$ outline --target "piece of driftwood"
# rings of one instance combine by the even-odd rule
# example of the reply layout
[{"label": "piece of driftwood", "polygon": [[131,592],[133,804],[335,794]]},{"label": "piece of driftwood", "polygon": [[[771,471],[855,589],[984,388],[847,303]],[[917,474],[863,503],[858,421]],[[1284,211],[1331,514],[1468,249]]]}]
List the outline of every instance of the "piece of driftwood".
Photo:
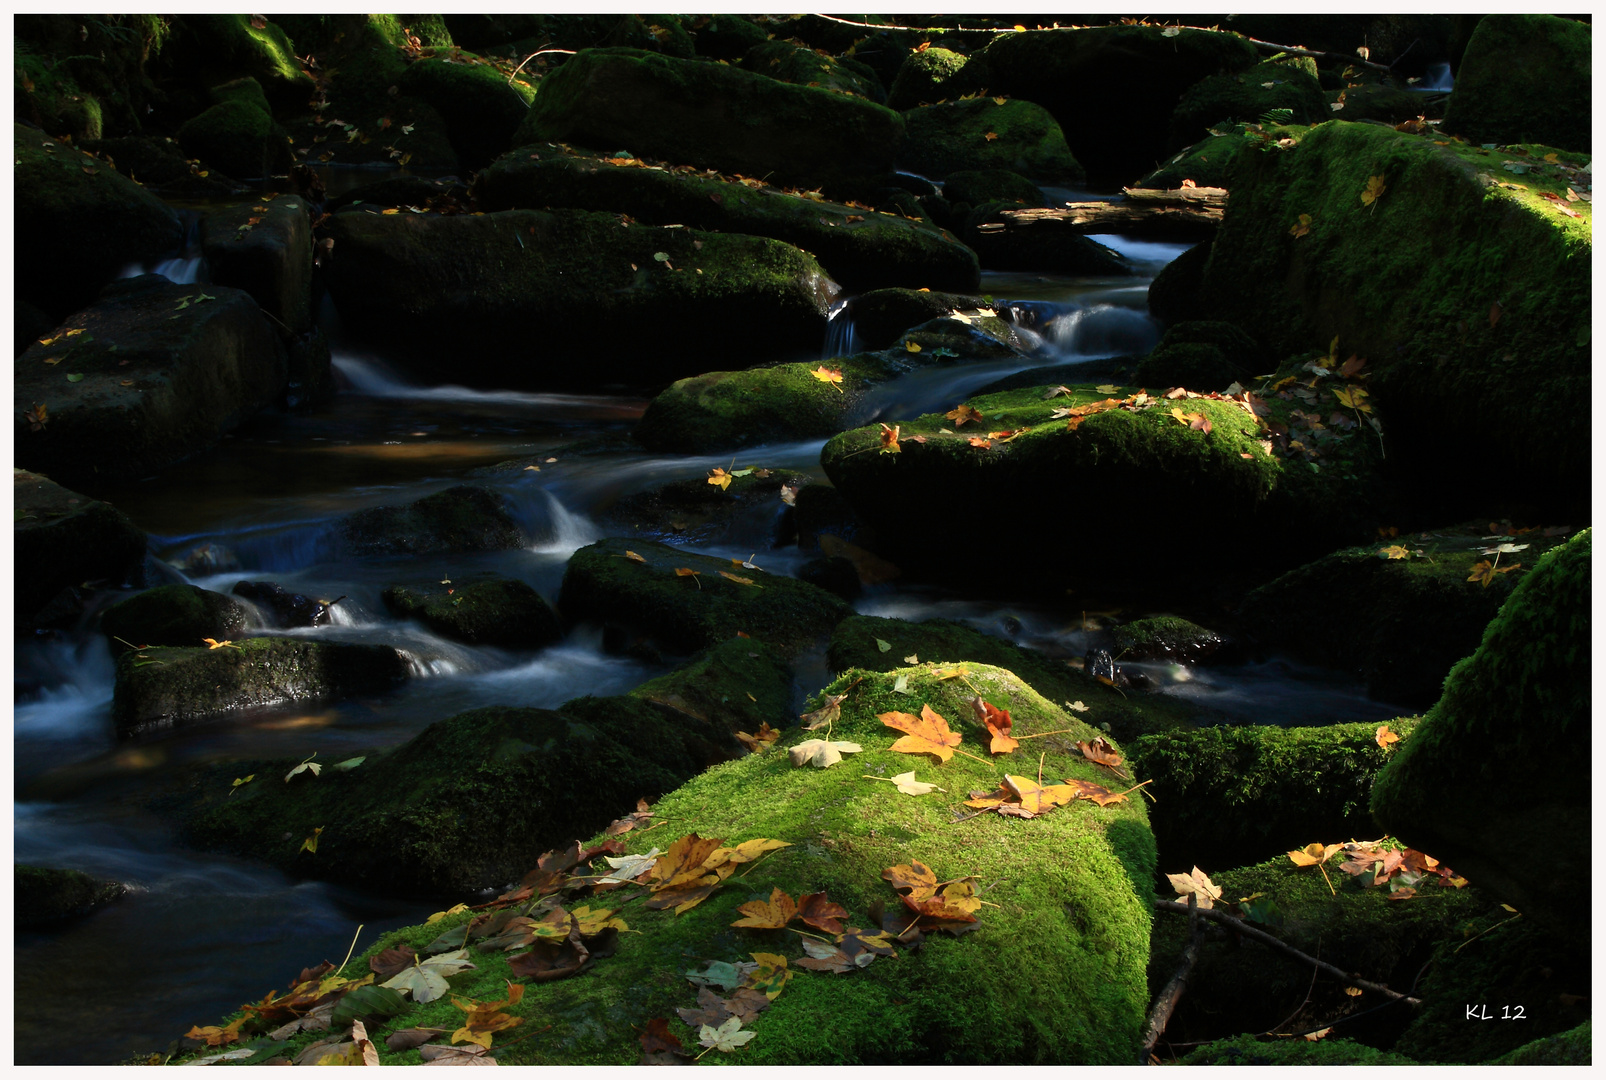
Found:
[{"label": "piece of driftwood", "polygon": [[1226,189],[1197,187],[1166,191],[1147,189],[1126,189],[1123,202],[1077,202],[1057,208],[1026,208],[1002,212],[1000,221],[985,222],[977,228],[981,234],[991,234],[1022,229],[1052,230],[1080,235],[1118,233],[1142,239],[1196,242],[1211,240],[1224,214],[1228,194]]},{"label": "piece of driftwood", "polygon": [[1202,925],[1198,918],[1197,895],[1189,893],[1188,901],[1190,937],[1182,956],[1182,960],[1169,982],[1158,996],[1149,1017],[1140,1061],[1147,1062],[1163,1034],[1175,1007],[1186,987],[1187,980],[1197,960],[1200,950]]}]

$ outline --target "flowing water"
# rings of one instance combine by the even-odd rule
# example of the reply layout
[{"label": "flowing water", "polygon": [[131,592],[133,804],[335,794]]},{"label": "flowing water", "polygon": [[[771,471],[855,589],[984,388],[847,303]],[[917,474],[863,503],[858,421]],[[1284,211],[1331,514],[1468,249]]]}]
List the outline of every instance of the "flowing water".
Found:
[{"label": "flowing water", "polygon": [[[326,704],[255,709],[181,731],[119,741],[110,722],[113,660],[94,628],[20,637],[15,647],[14,842],[18,862],[70,867],[131,885],[130,894],[93,915],[47,931],[19,933],[15,947],[17,1061],[107,1063],[165,1046],[193,1024],[208,1024],[322,959],[340,960],[361,923],[357,948],[444,905],[360,894],[180,846],[146,806],[158,782],[195,763],[254,757],[342,757],[366,747],[400,743],[443,717],[487,704],[551,707],[578,695],[621,693],[663,670],[603,653],[597,629],[578,626],[560,643],[532,654],[466,646],[390,617],[379,598],[385,586],[495,569],[555,599],[568,555],[608,532],[600,523],[622,497],[732,464],[728,455],[663,456],[633,448],[627,434],[647,402],[619,396],[479,390],[410,382],[361,341],[347,340],[326,310],[341,389],[332,407],[314,415],[263,415],[233,432],[218,448],[114,495],[113,502],[151,535],[151,550],[175,579],[227,593],[238,579],[270,580],[308,596],[341,597],[331,624],[294,632],[327,640],[387,642],[407,652],[416,676],[392,694]],[[1140,266],[1139,279],[1073,279],[1037,274],[987,274],[981,288],[1038,349],[1032,358],[931,367],[880,388],[867,401],[868,417],[900,418],[951,405],[979,386],[1024,368],[1144,353],[1159,337],[1146,309],[1147,280],[1185,247],[1101,237]],[[334,522],[357,508],[409,502],[469,478],[504,494],[533,542],[516,552],[358,560],[343,551]],[[1245,722],[1386,718],[1396,713],[1327,674],[1274,664],[1191,671],[1159,664],[1149,673],[1165,688]],[[857,604],[860,612],[910,619],[953,617],[1057,656],[1080,656],[1091,642],[1087,619],[1046,597],[962,597],[930,586],[879,586]],[[807,558],[795,548],[770,549],[778,505],[737,521],[701,550],[757,559],[771,573],[787,573]],[[740,462],[820,477],[819,440],[748,448]],[[151,268],[178,280],[205,280],[205,264],[193,252]],[[817,654],[800,662],[798,699],[829,677]],[[831,321],[835,354],[854,347],[846,312]],[[472,476],[475,469],[514,459],[540,465]]]}]

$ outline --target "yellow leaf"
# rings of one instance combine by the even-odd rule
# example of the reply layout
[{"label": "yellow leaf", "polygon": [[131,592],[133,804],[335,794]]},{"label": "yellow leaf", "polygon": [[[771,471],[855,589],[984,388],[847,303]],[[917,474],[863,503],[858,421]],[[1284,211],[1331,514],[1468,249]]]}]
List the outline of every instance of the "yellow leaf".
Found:
[{"label": "yellow leaf", "polygon": [[728,473],[722,468],[715,467],[709,474],[707,482],[711,485],[719,486],[722,490],[727,490],[732,482],[732,475]]},{"label": "yellow leaf", "polygon": [[718,574],[727,579],[739,584],[751,586],[757,588],[764,588],[758,585],[753,579],[736,575],[726,571],[722,570]]},{"label": "yellow leaf", "polygon": [[645,563],[646,561],[643,557],[631,550],[626,550],[624,553],[624,557],[632,561],[635,561],[639,563]]},{"label": "yellow leaf", "polygon": [[1387,547],[1380,549],[1379,554],[1386,555],[1388,559],[1392,560],[1401,559],[1408,559],[1411,555],[1411,551],[1403,545],[1392,545]]},{"label": "yellow leaf", "polygon": [[1400,735],[1391,731],[1386,723],[1378,728],[1375,736],[1377,744],[1382,748],[1386,749],[1392,744],[1400,741]]},{"label": "yellow leaf", "polygon": [[300,850],[316,853],[319,839],[324,827],[315,827],[312,835],[304,840]]},{"label": "yellow leaf", "polygon": [[881,445],[880,453],[900,453],[899,434],[901,426],[894,426],[890,427],[884,423],[880,423],[882,430],[880,436]]},{"label": "yellow leaf", "polygon": [[1288,852],[1288,857],[1298,866],[1310,866],[1324,863],[1336,852],[1341,848],[1342,844],[1323,845],[1319,843],[1314,843],[1301,850]]},{"label": "yellow leaf", "polygon": [[840,369],[829,369],[822,365],[809,373],[819,380],[835,387],[839,392],[843,392],[841,384],[844,378]]},{"label": "yellow leaf", "polygon": [[921,351],[921,347],[914,341],[907,341],[904,346],[909,353],[917,353]]},{"label": "yellow leaf", "polygon": [[1296,224],[1290,227],[1289,232],[1291,236],[1298,238],[1308,234],[1310,231],[1310,226],[1312,219],[1311,215],[1307,214],[1301,214]]},{"label": "yellow leaf", "polygon": [[1360,199],[1363,205],[1371,205],[1385,193],[1387,189],[1384,175],[1377,175],[1369,178],[1367,185],[1361,194]]},{"label": "yellow leaf", "polygon": [[1005,104],[1006,99],[1003,97],[995,97],[992,99],[994,103],[1000,105]]}]

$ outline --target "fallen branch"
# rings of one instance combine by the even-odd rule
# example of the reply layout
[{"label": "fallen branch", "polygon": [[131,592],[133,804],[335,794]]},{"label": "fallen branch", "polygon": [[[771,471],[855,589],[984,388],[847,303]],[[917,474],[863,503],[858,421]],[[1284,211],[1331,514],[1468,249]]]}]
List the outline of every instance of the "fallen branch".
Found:
[{"label": "fallen branch", "polygon": [[[1312,965],[1350,985],[1414,1005],[1421,1005],[1421,999],[1401,994],[1381,984],[1371,982],[1319,960],[1268,934],[1252,927],[1242,920],[1213,909],[1198,911],[1199,916],[1221,923],[1242,934],[1304,963]],[[1154,900],[1155,909],[1177,913],[1187,913],[1190,908],[1178,902]]]},{"label": "fallen branch", "polygon": [[1170,980],[1158,996],[1148,1019],[1140,1062],[1148,1061],[1164,1031],[1178,1001],[1185,990],[1188,978],[1197,960],[1201,943],[1201,925],[1198,918],[1197,894],[1189,893],[1187,906],[1190,925],[1190,937],[1182,956],[1182,961]]}]

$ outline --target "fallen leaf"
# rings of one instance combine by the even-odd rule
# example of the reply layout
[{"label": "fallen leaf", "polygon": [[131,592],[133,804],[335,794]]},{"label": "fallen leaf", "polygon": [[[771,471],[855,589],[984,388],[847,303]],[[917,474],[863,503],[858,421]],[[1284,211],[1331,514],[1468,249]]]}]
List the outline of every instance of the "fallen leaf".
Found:
[{"label": "fallen leaf", "polygon": [[404,993],[410,993],[415,1002],[421,1004],[433,1001],[445,996],[449,989],[447,977],[476,967],[467,957],[467,949],[460,949],[453,952],[440,954],[421,961],[415,958],[412,965],[404,969],[380,985]]},{"label": "fallen leaf", "polygon": [[985,449],[990,449],[992,444],[988,439],[977,437],[971,437],[968,441],[968,445],[978,448]]},{"label": "fallen leaf", "polygon": [[757,584],[754,579],[733,574],[727,571],[722,570],[718,572],[720,576],[739,584],[761,589],[764,587]]},{"label": "fallen leaf", "polygon": [[1307,214],[1300,214],[1297,223],[1289,228],[1289,234],[1297,239],[1306,235],[1310,232],[1310,226],[1312,219],[1311,215]]},{"label": "fallen leaf", "polygon": [[879,424],[882,429],[880,437],[881,443],[880,453],[900,453],[901,449],[898,439],[901,426],[894,426],[890,427],[884,423]]},{"label": "fallen leaf", "polygon": [[1407,559],[1411,557],[1411,550],[1403,545],[1390,545],[1379,550],[1379,554],[1385,556],[1388,560]]},{"label": "fallen leaf", "polygon": [[1392,744],[1400,741],[1400,736],[1390,730],[1386,723],[1378,728],[1375,736],[1377,745],[1386,750]]},{"label": "fallen leaf", "polygon": [[1373,205],[1386,191],[1385,177],[1380,175],[1370,177],[1360,196],[1360,200],[1363,205]]},{"label": "fallen leaf", "polygon": [[827,726],[835,721],[839,715],[840,705],[845,699],[848,694],[844,693],[839,695],[827,695],[825,702],[820,708],[800,716],[804,730],[812,731]]},{"label": "fallen leaf", "polygon": [[809,763],[818,768],[827,768],[840,762],[843,754],[862,752],[862,747],[857,743],[841,741],[832,742],[816,739],[802,742],[790,748],[788,752],[792,764],[797,768]]},{"label": "fallen leaf", "polygon": [[709,474],[707,481],[710,485],[714,485],[719,487],[723,490],[727,490],[731,484],[733,479],[732,474],[727,473],[723,468],[716,467]]},{"label": "fallen leaf", "polygon": [[1012,719],[1008,711],[1000,709],[985,701],[978,695],[968,699],[976,718],[986,729],[991,737],[990,752],[995,755],[1013,752],[1019,746],[1019,742],[1011,736]]},{"label": "fallen leaf", "polygon": [[830,369],[822,365],[809,373],[817,379],[835,387],[840,392],[845,392],[842,387],[843,375],[841,369]]},{"label": "fallen leaf", "polygon": [[985,416],[967,404],[962,404],[943,415],[947,418],[954,421],[955,428],[961,427],[968,422],[975,421],[979,422],[985,420]]},{"label": "fallen leaf", "polygon": [[931,753],[944,762],[949,761],[954,752],[952,748],[960,744],[962,737],[959,733],[951,731],[945,719],[928,705],[923,705],[920,717],[896,711],[878,714],[877,717],[884,725],[907,733],[891,745],[891,750],[903,753]]},{"label": "fallen leaf", "polygon": [[735,732],[735,737],[753,752],[758,752],[772,745],[780,737],[780,731],[771,728],[765,720],[761,725],[758,732],[753,735],[743,731]]},{"label": "fallen leaf", "polygon": [[754,901],[740,905],[737,910],[746,917],[732,923],[733,927],[781,929],[797,915],[799,905],[786,893],[776,886],[768,900]]},{"label": "fallen leaf", "polygon": [[312,762],[312,757],[316,757],[316,751],[288,772],[285,777],[285,782],[289,782],[292,778],[302,772],[307,771],[316,776],[321,773],[321,764]]},{"label": "fallen leaf", "polygon": [[702,1026],[699,1032],[699,1040],[702,1045],[726,1053],[734,1052],[753,1038],[756,1033],[749,1031],[741,1030],[741,1021],[733,1016],[717,1028],[706,1025]]},{"label": "fallen leaf", "polygon": [[1168,874],[1167,877],[1178,895],[1184,897],[1190,894],[1197,895],[1197,905],[1202,909],[1210,909],[1214,901],[1222,899],[1221,887],[1215,885],[1196,865],[1190,874]]},{"label": "fallen leaf", "polygon": [[797,908],[797,917],[806,924],[825,933],[834,934],[842,934],[843,927],[840,920],[845,919],[849,912],[843,907],[828,900],[827,893],[823,890],[819,892],[806,894],[800,897]]}]

